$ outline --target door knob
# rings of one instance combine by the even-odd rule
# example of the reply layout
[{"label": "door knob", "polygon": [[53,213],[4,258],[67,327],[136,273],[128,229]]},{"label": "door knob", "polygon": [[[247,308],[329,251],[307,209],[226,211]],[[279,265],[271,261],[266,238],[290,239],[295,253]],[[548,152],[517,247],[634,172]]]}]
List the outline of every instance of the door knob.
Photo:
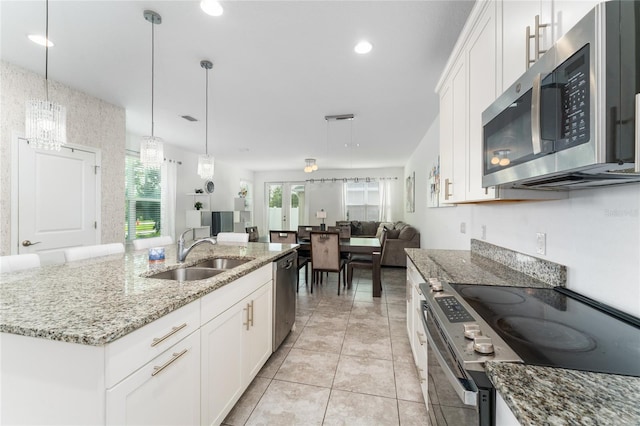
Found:
[{"label": "door knob", "polygon": [[33,245],[41,243],[42,242],[33,242],[33,243],[29,240],[24,240],[22,243],[22,244],[24,247],[28,247]]}]

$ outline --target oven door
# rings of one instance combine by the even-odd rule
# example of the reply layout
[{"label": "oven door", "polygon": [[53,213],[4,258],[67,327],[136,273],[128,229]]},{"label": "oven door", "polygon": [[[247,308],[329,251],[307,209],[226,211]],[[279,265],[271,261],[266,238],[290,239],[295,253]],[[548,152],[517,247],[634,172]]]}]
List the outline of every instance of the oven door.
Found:
[{"label": "oven door", "polygon": [[445,375],[462,402],[466,405],[474,406],[478,407],[478,390],[474,382],[470,379],[468,375],[457,360],[445,339],[434,318],[433,314],[427,302],[422,301],[422,321],[427,337],[428,344]]}]

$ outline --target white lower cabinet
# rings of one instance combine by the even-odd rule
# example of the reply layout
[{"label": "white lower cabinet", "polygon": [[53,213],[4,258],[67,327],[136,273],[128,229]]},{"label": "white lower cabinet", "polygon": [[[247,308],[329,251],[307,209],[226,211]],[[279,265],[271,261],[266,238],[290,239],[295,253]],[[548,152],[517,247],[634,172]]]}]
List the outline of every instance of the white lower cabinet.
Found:
[{"label": "white lower cabinet", "polygon": [[421,302],[425,300],[419,286],[424,280],[417,271],[411,260],[407,257],[407,291],[411,293],[410,301],[407,305],[407,319],[411,318],[411,324],[407,325],[409,340],[417,370],[424,401],[428,408],[428,388],[427,341],[422,320]]},{"label": "white lower cabinet", "polygon": [[202,425],[216,425],[221,423],[272,353],[272,288],[271,281],[268,282],[231,307],[216,316],[201,327],[202,338],[201,405]]},{"label": "white lower cabinet", "polygon": [[200,332],[197,330],[176,344],[106,392],[106,423],[116,425],[196,425],[200,423]]}]

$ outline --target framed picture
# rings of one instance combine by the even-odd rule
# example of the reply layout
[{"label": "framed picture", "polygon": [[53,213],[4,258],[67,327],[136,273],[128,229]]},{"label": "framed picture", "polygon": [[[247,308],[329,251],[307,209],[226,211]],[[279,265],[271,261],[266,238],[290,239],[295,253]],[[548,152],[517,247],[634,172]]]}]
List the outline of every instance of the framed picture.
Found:
[{"label": "framed picture", "polygon": [[412,172],[410,176],[406,180],[406,212],[415,212],[415,172]]},{"label": "framed picture", "polygon": [[427,200],[427,207],[439,207],[440,183],[440,160],[438,155],[436,162],[432,167],[429,172],[429,179],[428,184],[429,192]]}]

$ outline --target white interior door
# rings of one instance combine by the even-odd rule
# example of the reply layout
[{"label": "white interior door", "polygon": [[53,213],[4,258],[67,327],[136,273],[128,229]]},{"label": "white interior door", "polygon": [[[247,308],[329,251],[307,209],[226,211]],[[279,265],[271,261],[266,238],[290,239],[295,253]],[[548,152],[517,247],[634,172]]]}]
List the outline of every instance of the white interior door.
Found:
[{"label": "white interior door", "polygon": [[37,253],[44,257],[59,257],[60,250],[68,247],[98,244],[99,240],[97,207],[97,172],[96,153],[78,149],[65,147],[58,152],[45,150],[33,149],[22,138],[19,142],[18,164],[18,253]]}]

